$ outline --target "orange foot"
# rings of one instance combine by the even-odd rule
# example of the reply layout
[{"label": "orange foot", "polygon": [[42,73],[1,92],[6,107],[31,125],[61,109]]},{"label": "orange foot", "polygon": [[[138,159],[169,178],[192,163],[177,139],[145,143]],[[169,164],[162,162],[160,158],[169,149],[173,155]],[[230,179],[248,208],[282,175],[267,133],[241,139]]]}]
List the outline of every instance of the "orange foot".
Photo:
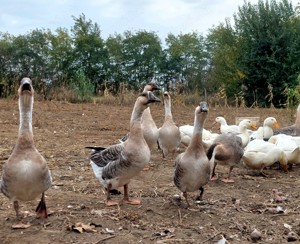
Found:
[{"label": "orange foot", "polygon": [[143,171],[147,171],[151,169],[150,168],[149,166],[145,166],[143,169]]},{"label": "orange foot", "polygon": [[213,181],[217,180],[218,178],[218,174],[214,174],[216,175],[212,176],[210,180]]},{"label": "orange foot", "polygon": [[123,199],[123,202],[131,205],[140,205],[141,203],[141,201],[136,199],[134,200],[127,200]]},{"label": "orange foot", "polygon": [[233,179],[229,178],[224,178],[226,179],[222,179],[222,182],[229,183],[234,183],[235,181]]},{"label": "orange foot", "polygon": [[118,205],[118,202],[113,201],[111,200],[107,200],[106,202],[106,206],[113,206]]}]

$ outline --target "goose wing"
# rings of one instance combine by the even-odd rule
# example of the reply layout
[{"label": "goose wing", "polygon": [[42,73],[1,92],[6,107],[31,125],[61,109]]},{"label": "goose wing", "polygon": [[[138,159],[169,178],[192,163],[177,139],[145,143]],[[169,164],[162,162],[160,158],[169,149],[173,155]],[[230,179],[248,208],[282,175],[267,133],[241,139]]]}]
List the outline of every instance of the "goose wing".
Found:
[{"label": "goose wing", "polygon": [[101,167],[104,167],[110,163],[120,161],[122,157],[122,153],[124,149],[124,144],[122,143],[107,147],[109,148],[101,148],[103,147],[98,148],[94,148],[92,152],[91,151],[90,160],[93,161],[97,166]]}]

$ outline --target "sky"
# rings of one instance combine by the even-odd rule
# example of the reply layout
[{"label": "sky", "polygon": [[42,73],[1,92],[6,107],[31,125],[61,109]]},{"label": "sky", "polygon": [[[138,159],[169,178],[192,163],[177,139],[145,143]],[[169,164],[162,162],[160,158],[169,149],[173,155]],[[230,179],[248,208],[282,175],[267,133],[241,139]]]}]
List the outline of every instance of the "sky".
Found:
[{"label": "sky", "polygon": [[[155,32],[163,41],[169,33],[176,35],[197,32],[203,35],[207,34],[209,29],[222,23],[224,23],[226,18],[230,18],[233,25],[233,15],[238,12],[238,6],[244,5],[244,0],[49,0],[0,0],[0,32],[6,32],[13,35],[19,35],[26,34],[36,29],[49,29],[54,32],[57,28],[62,27],[70,30],[74,23],[73,17],[78,18],[81,14],[85,15],[86,19],[98,24],[100,27],[102,37],[106,39],[109,35],[122,34],[126,31],[131,31],[133,32],[142,30]],[[300,0],[290,0],[295,7]],[[253,4],[257,4],[258,0],[247,0]]]}]

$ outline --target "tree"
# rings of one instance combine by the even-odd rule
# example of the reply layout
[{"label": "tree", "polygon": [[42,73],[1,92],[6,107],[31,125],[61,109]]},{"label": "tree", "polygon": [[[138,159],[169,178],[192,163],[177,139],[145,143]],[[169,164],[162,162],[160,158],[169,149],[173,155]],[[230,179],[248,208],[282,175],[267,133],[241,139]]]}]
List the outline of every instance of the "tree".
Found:
[{"label": "tree", "polygon": [[85,15],[83,14],[77,18],[73,16],[75,23],[71,29],[74,46],[73,55],[73,59],[72,70],[75,75],[77,70],[83,70],[85,77],[93,83],[96,91],[98,85],[102,84],[106,77],[108,62],[108,55],[104,45],[104,41],[101,37],[101,33],[98,23],[93,24],[91,20],[86,20]]},{"label": "tree", "polygon": [[[281,106],[285,103],[286,99],[283,94],[285,86],[294,87],[297,85],[297,76],[299,73],[299,63],[300,53],[295,49],[299,48],[299,38],[300,34],[299,19],[295,19],[295,12],[292,6],[287,0],[283,0],[278,3],[275,1],[265,1],[259,0],[258,4],[252,5],[245,1],[243,6],[239,8],[239,12],[234,16],[236,29],[239,40],[239,45],[241,52],[239,52],[238,65],[245,75],[241,83],[249,89],[246,98],[248,105],[258,102],[260,106],[268,106],[273,103],[276,106]],[[270,87],[272,87],[272,96],[270,96]],[[273,97],[272,101],[268,98]]]},{"label": "tree", "polygon": [[199,91],[204,88],[204,83],[206,71],[206,67],[208,59],[205,47],[205,42],[204,38],[200,35],[194,32],[189,34],[181,34],[176,36],[170,33],[166,39],[166,43],[167,47],[165,50],[166,54],[165,77],[167,80],[167,82],[173,82],[180,81],[182,87],[186,85],[185,92],[190,92],[194,90]]}]

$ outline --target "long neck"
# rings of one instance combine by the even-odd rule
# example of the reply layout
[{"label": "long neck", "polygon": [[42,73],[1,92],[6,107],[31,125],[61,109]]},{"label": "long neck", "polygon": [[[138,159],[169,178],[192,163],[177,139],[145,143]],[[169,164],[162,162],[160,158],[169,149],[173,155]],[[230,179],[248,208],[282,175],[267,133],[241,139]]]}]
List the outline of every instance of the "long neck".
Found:
[{"label": "long neck", "polygon": [[194,124],[194,128],[193,133],[191,144],[193,146],[202,146],[202,138],[203,126],[205,118],[205,116],[199,116],[199,114],[195,116]]},{"label": "long neck", "polygon": [[170,120],[174,119],[172,117],[171,109],[171,105],[170,100],[166,100],[164,101],[165,115],[165,120],[172,119]]},{"label": "long neck", "polygon": [[33,99],[33,97],[23,99],[20,96],[19,101],[20,123],[19,132],[18,138],[19,142],[24,142],[24,141],[33,143],[33,139],[32,122]]},{"label": "long neck", "polygon": [[130,135],[133,136],[143,137],[141,126],[141,118],[144,110],[142,109],[140,105],[136,102],[131,116],[130,125]]}]

